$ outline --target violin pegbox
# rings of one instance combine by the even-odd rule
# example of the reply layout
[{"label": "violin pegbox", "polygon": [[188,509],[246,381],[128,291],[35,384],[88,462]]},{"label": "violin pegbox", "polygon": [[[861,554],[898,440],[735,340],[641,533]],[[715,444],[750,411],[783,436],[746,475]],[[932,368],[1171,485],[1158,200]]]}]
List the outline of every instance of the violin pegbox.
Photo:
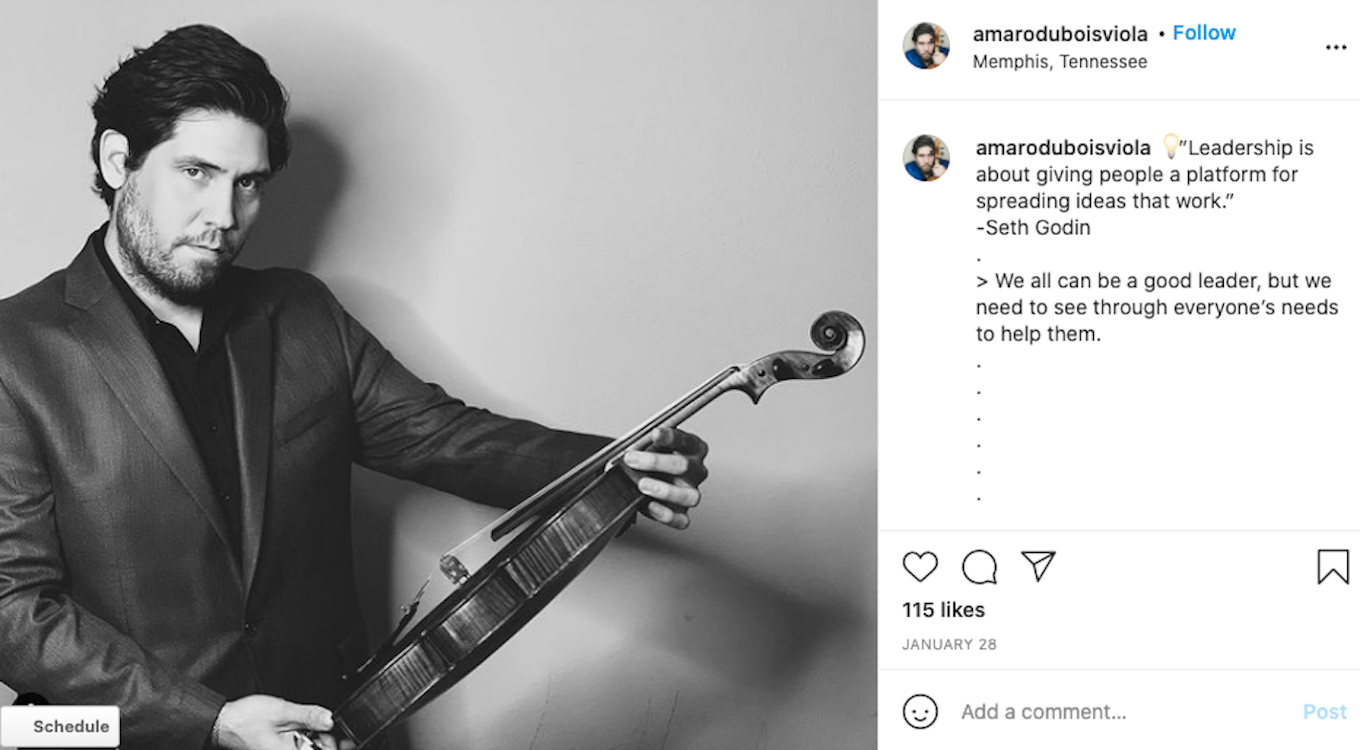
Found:
[{"label": "violin pegbox", "polygon": [[812,325],[810,333],[813,344],[827,353],[787,350],[773,353],[736,368],[728,379],[728,387],[743,391],[756,404],[767,389],[777,382],[788,380],[820,380],[838,376],[854,367],[862,357],[866,338],[861,324],[850,314],[839,311],[828,311],[819,316]]}]

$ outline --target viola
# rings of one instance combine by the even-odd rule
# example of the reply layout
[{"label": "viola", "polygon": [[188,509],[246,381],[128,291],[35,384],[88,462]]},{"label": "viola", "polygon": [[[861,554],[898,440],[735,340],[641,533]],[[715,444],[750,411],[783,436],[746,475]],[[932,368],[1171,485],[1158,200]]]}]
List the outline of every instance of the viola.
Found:
[{"label": "viola", "polygon": [[[755,403],[775,383],[788,380],[819,380],[835,377],[853,368],[863,354],[866,339],[861,325],[848,313],[833,311],[820,315],[811,328],[812,342],[825,353],[783,350],[742,365],[726,368],[570,470],[466,542],[442,556],[439,567],[456,588],[411,629],[406,630],[421,597],[405,608],[405,615],[388,641],[348,679],[353,685],[352,693],[333,712],[335,734],[363,748],[463,678],[507,641],[573,580],[631,521],[647,498],[636,489],[636,474],[622,465],[621,457],[629,450],[649,448],[649,436],[657,427],[676,427],[727,391],[742,391]],[[518,531],[473,572],[466,560],[467,550],[486,538],[500,543]]]}]

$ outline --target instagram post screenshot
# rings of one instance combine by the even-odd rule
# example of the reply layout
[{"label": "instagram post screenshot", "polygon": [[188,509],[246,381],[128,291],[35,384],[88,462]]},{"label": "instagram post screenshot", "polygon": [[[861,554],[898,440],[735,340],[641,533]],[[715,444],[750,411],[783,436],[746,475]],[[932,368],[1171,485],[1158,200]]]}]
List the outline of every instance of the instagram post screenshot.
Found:
[{"label": "instagram post screenshot", "polygon": [[391,3],[144,0],[128,4],[15,4],[0,11],[8,175],[0,199],[0,747],[151,750],[769,750],[1359,747],[1360,498],[1351,475],[1360,451],[1360,270],[1353,221],[1360,165],[1360,10],[1339,2],[1263,5],[844,1]]}]

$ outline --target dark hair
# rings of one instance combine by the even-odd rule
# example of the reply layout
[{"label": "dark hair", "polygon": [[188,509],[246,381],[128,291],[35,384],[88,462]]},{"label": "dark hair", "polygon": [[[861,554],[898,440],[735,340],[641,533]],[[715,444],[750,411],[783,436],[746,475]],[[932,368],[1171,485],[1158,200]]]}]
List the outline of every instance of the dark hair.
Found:
[{"label": "dark hair", "polygon": [[922,146],[928,146],[932,149],[932,153],[936,151],[935,139],[928,135],[921,135],[914,140],[912,147],[912,153],[914,157]]},{"label": "dark hair", "polygon": [[258,125],[266,132],[270,170],[275,173],[285,167],[291,150],[285,119],[288,97],[263,58],[218,28],[206,25],[192,25],[169,31],[149,48],[137,49],[104,82],[91,106],[96,123],[90,151],[96,167],[94,189],[111,208],[115,191],[105,181],[99,168],[101,134],[111,129],[123,134],[130,143],[125,167],[131,172],[139,168],[149,151],[172,136],[179,118],[193,109],[235,114]]},{"label": "dark hair", "polygon": [[935,29],[930,23],[922,23],[915,27],[912,36],[913,45],[919,38],[923,34],[930,34],[932,43],[937,41]]}]

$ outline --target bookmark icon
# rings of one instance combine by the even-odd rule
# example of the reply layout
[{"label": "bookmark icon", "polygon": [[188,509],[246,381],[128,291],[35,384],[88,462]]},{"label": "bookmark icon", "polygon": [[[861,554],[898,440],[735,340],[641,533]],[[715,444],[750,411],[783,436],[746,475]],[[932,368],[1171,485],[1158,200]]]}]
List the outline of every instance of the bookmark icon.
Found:
[{"label": "bookmark icon", "polygon": [[1350,557],[1348,549],[1318,549],[1318,580],[1319,586],[1334,575],[1344,585],[1349,585],[1350,569]]}]

